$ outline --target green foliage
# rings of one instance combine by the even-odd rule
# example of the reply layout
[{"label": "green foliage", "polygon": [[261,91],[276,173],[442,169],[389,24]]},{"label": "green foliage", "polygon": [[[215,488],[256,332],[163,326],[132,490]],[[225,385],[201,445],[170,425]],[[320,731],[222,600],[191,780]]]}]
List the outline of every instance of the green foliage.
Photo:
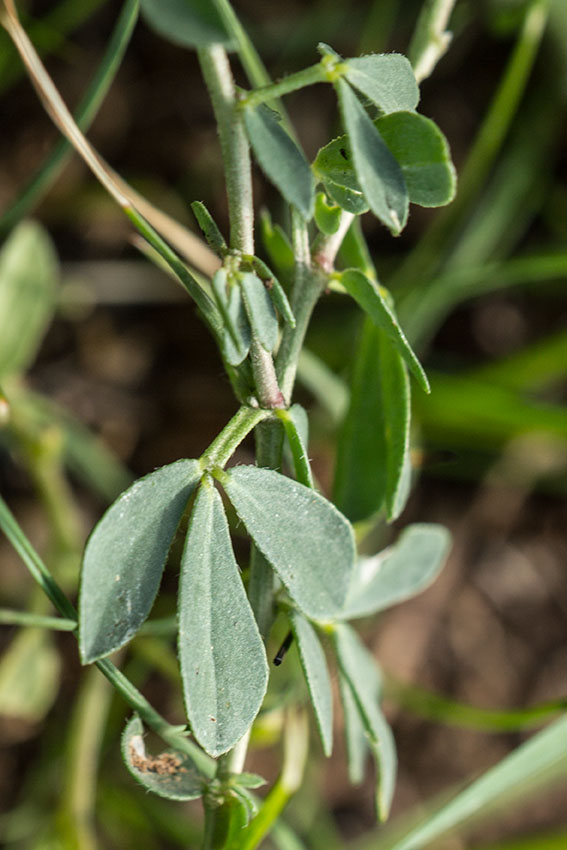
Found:
[{"label": "green foliage", "polygon": [[405,364],[384,330],[374,325],[366,319],[353,373],[349,406],[338,440],[334,487],[334,497],[338,507],[354,522],[366,519],[383,507],[389,520],[395,519],[402,511],[409,493],[410,459],[410,385]]},{"label": "green foliage", "polygon": [[351,526],[333,505],[318,493],[271,470],[242,465],[217,476],[251,537],[277,573],[292,599],[305,614],[315,620],[325,621],[333,618],[342,610],[355,557],[354,539]]},{"label": "green foliage", "polygon": [[3,246],[0,255],[0,381],[11,375],[24,372],[34,359],[41,340],[54,312],[56,290],[59,274],[57,261],[51,241],[47,234],[40,226],[30,222],[24,222],[17,227]]},{"label": "green foliage", "polygon": [[407,58],[400,54],[383,54],[369,55],[346,60],[346,67],[345,76],[349,83],[378,107],[381,113],[386,114],[415,109],[419,101],[419,91],[411,65]]},{"label": "green foliage", "polygon": [[333,712],[331,682],[323,650],[315,631],[307,619],[298,612],[293,610],[288,613],[294,636],[298,647],[301,663],[310,695],[325,755],[330,756],[333,742]]},{"label": "green foliage", "polygon": [[221,44],[230,49],[234,47],[234,41],[225,28],[222,17],[214,5],[206,0],[141,0],[142,13],[147,23],[157,34],[182,47],[193,48],[203,47],[212,44]]},{"label": "green foliage", "polygon": [[83,559],[79,603],[80,624],[79,635],[80,652],[83,663],[89,663],[118,649],[136,633],[149,614],[158,590],[169,548],[190,496],[198,481],[201,473],[198,461],[180,460],[156,471],[137,481],[110,507],[98,524],[87,542]]},{"label": "green foliage", "polygon": [[252,332],[266,351],[272,352],[278,340],[278,320],[269,293],[258,276],[252,273],[245,273],[240,276],[239,281],[246,311]]},{"label": "green foliage", "polygon": [[265,650],[241,580],[232,549],[228,528],[220,496],[211,484],[205,481],[200,488],[193,508],[181,564],[181,579],[179,595],[179,633],[178,644],[187,713],[193,734],[206,751],[215,757],[231,749],[249,728],[261,705],[267,685],[268,671]]}]

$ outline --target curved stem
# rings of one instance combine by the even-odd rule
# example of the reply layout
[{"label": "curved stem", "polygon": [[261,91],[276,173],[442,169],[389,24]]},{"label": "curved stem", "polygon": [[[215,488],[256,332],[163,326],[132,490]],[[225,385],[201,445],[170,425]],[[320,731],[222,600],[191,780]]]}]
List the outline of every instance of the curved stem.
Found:
[{"label": "curved stem", "polygon": [[204,469],[210,469],[214,466],[223,467],[243,440],[259,423],[270,415],[270,411],[265,409],[242,406],[202,455],[200,461]]}]

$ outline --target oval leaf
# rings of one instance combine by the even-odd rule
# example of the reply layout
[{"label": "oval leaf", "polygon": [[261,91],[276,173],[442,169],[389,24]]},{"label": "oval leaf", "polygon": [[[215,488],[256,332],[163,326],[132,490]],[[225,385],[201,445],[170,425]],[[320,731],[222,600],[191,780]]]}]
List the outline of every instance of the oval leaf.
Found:
[{"label": "oval leaf", "polygon": [[392,113],[402,110],[414,110],[419,102],[419,89],[409,60],[401,54],[377,54],[348,59],[346,63],[348,67],[345,75],[348,82],[378,106],[384,114]]},{"label": "oval leaf", "polygon": [[197,460],[181,460],[159,469],[134,483],[105,513],[88,540],[83,559],[79,600],[79,644],[82,663],[89,663],[118,649],[135,634],[148,616],[158,590],[170,545],[190,496],[201,476],[201,468]]},{"label": "oval leaf", "polygon": [[336,86],[344,127],[349,137],[357,180],[372,211],[391,231],[394,235],[398,235],[406,224],[408,214],[409,200],[402,172],[396,160],[392,155],[349,85],[342,80],[337,80]]},{"label": "oval leaf", "polygon": [[410,201],[425,207],[437,207],[447,204],[454,199],[456,188],[456,173],[452,162],[448,144],[443,134],[434,122],[426,117],[413,112],[400,112],[382,117],[376,121],[375,125],[386,144],[400,165],[405,179]]},{"label": "oval leaf", "polygon": [[179,801],[196,799],[202,796],[206,780],[198,771],[189,756],[177,750],[165,751],[156,756],[147,754],[144,739],[144,730],[142,722],[138,716],[134,715],[127,724],[121,737],[121,749],[123,758],[130,773],[148,790],[162,797]]},{"label": "oval leaf", "polygon": [[266,176],[279,190],[285,199],[296,208],[306,220],[310,220],[313,214],[314,202],[314,182],[310,167],[303,153],[283,128],[272,110],[265,107],[253,108],[249,107],[244,109],[244,120],[249,141],[259,164]]},{"label": "oval leaf", "polygon": [[384,330],[403,358],[414,375],[422,389],[428,393],[430,389],[427,377],[422,367],[399,324],[396,316],[377,284],[357,269],[350,269],[340,274],[340,281],[347,291],[368,315],[376,326]]},{"label": "oval leaf", "polygon": [[326,499],[314,491],[272,470],[241,465],[218,477],[241,519],[260,550],[271,564],[298,607],[312,619],[323,621],[331,619],[340,611],[346,597],[355,551],[352,528],[344,516]]},{"label": "oval leaf", "polygon": [[330,756],[332,751],[333,735],[333,712],[331,683],[324,652],[315,631],[307,619],[297,611],[290,611],[289,616],[292,629],[298,647],[301,664],[309,691],[324,752],[326,756]]},{"label": "oval leaf", "polygon": [[234,557],[227,523],[221,499],[211,483],[204,482],[195,500],[182,559],[179,599],[179,652],[186,709],[193,733],[206,752],[215,757],[232,748],[248,730],[260,708],[267,686],[268,668],[264,646],[241,580],[239,569]]},{"label": "oval leaf", "polygon": [[193,48],[203,47],[215,43],[223,44],[227,48],[234,48],[232,37],[227,33],[220,14],[209,0],[141,0],[141,6],[142,14],[148,24],[156,33],[174,44],[184,47]]},{"label": "oval leaf", "polygon": [[404,530],[395,544],[374,556],[360,559],[355,568],[345,606],[345,620],[372,615],[418,594],[433,582],[445,563],[451,544],[451,535],[445,527],[435,524],[414,524]]},{"label": "oval leaf", "polygon": [[59,272],[54,248],[48,234],[37,223],[26,221],[15,228],[3,246],[0,255],[0,379],[7,375],[23,373],[32,362],[54,313]]},{"label": "oval leaf", "polygon": [[402,511],[409,492],[410,467],[410,387],[405,365],[383,330],[376,327],[367,319],[365,323],[361,343],[356,357],[348,411],[339,436],[334,487],[334,498],[337,505],[352,522],[367,519],[384,505],[389,521],[395,519]]},{"label": "oval leaf", "polygon": [[387,820],[395,787],[397,767],[397,759],[394,739],[390,728],[379,707],[378,696],[380,689],[380,674],[373,657],[352,629],[346,625],[339,625],[333,631],[333,639],[340,671],[349,685],[377,765],[377,781],[376,800],[378,816],[381,821]]},{"label": "oval leaf", "polygon": [[238,366],[246,357],[250,348],[251,338],[251,333],[240,288],[238,285],[233,285],[228,294],[225,307],[226,311],[226,323],[221,336],[223,353],[229,365]]},{"label": "oval leaf", "polygon": [[258,276],[252,273],[244,273],[239,276],[246,312],[252,329],[264,349],[270,352],[274,350],[278,340],[279,325],[275,310],[267,290]]}]

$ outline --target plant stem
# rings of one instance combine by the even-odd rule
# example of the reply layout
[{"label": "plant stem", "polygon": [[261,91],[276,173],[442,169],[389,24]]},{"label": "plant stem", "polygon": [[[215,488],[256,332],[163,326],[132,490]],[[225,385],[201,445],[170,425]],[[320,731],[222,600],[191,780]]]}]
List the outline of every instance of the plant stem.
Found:
[{"label": "plant stem", "polygon": [[217,44],[198,50],[202,73],[209,92],[217,125],[225,173],[230,225],[230,248],[249,254],[254,254],[253,219],[253,206],[250,151],[242,120],[236,111],[236,91],[227,55],[223,47]]},{"label": "plant stem", "polygon": [[307,225],[299,214],[292,209],[292,232],[295,261],[295,277],[291,305],[296,321],[295,329],[287,325],[284,329],[280,346],[276,360],[276,370],[285,399],[288,404],[294,387],[297,364],[313,309],[325,286],[326,278],[320,270],[312,271],[311,258]]},{"label": "plant stem", "polygon": [[[206,777],[213,778],[216,764],[199,747],[186,737],[185,732],[167,722],[114,664],[107,659],[101,659],[94,663],[122,697],[140,716],[144,722],[158,734],[165,742],[187,754]],[[0,496],[0,526],[34,578],[52,602],[56,609],[67,619],[77,621],[78,617],[75,609],[54,579],[26,536],[2,498]]]},{"label": "plant stem", "polygon": [[232,455],[237,447],[256,425],[270,415],[270,411],[265,409],[242,406],[219,434],[200,458],[203,469],[210,469],[214,466],[223,467]]},{"label": "plant stem", "polygon": [[280,81],[263,86],[248,93],[239,101],[239,108],[254,107],[264,103],[272,101],[276,98],[294,91],[316,83],[330,81],[329,71],[322,62],[318,63],[300,71],[289,75]]}]

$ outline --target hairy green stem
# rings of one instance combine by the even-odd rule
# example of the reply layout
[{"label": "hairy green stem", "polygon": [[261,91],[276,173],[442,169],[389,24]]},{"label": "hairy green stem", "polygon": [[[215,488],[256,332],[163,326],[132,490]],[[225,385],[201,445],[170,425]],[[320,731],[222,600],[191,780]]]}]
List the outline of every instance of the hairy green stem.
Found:
[{"label": "hairy green stem", "polygon": [[254,254],[253,216],[253,205],[250,151],[242,120],[236,110],[236,92],[233,77],[226,52],[222,46],[215,44],[197,51],[202,72],[210,96],[217,125],[225,173],[230,225],[230,247],[243,253]]},{"label": "hairy green stem", "polygon": [[271,413],[265,409],[242,406],[228,423],[203,454],[200,459],[203,469],[210,469],[214,466],[224,467],[227,462],[243,439],[263,420]]},{"label": "hairy green stem", "polygon": [[272,101],[276,98],[316,83],[329,81],[335,78],[324,63],[320,62],[300,71],[289,75],[277,82],[262,86],[246,94],[239,102],[239,108],[254,107]]}]

